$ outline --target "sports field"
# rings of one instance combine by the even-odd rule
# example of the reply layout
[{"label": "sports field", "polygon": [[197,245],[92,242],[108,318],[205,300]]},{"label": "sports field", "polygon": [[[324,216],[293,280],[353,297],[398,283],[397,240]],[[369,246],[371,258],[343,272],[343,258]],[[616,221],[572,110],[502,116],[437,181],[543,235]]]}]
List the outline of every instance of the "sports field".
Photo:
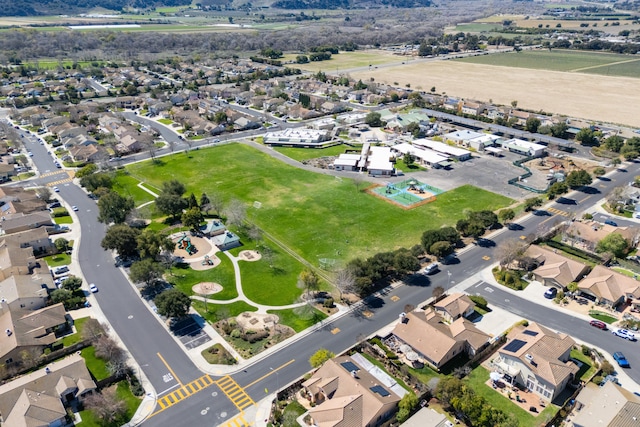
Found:
[{"label": "sports field", "polygon": [[[357,188],[353,181],[306,171],[285,164],[251,147],[239,143],[203,149],[190,158],[181,153],[162,158],[160,165],[149,161],[128,166],[132,176],[159,187],[164,180],[177,179],[186,184],[189,192],[193,191],[197,197],[203,192],[209,194],[220,193],[226,201],[236,197],[247,204],[249,219],[307,260],[317,265],[320,258],[345,261],[357,256],[369,256],[378,252],[417,245],[424,230],[452,224],[464,216],[462,211],[467,208],[496,210],[511,204],[513,200],[469,185],[444,193],[434,202],[407,211],[366,193],[363,185]],[[253,207],[256,200],[262,204],[260,208]]]},{"label": "sports field", "polygon": [[[640,89],[640,79],[609,75],[605,76],[594,74],[599,69],[604,72],[628,72],[633,62],[618,62],[616,66],[595,62],[596,67],[587,69],[586,62],[582,59],[572,65],[573,72],[555,71],[543,69],[517,68],[513,66],[482,64],[458,61],[419,61],[398,66],[391,66],[376,70],[365,70],[351,73],[351,77],[364,80],[374,78],[376,82],[404,86],[409,83],[413,89],[426,90],[435,86],[437,92],[461,98],[489,101],[499,105],[510,105],[513,100],[518,101],[518,107],[535,111],[541,110],[588,120],[601,121],[640,127],[640,105],[637,100]],[[477,57],[486,61],[494,54]],[[624,57],[629,61],[635,57]],[[577,67],[582,67],[582,71],[576,71]],[[508,58],[512,64],[515,59]],[[531,64],[532,59],[526,59]]]},{"label": "sports field", "polygon": [[[329,71],[333,72],[342,70],[387,64],[396,62],[409,61],[414,58],[394,55],[390,52],[381,50],[368,50],[366,51],[344,52],[332,56],[330,60],[306,63],[307,64],[295,64],[287,65],[293,68],[299,68],[305,71],[317,72],[320,71]],[[295,60],[296,55],[287,55],[283,60]]]},{"label": "sports field", "polygon": [[[484,55],[459,59],[455,61],[469,63],[544,70],[572,72],[590,72],[594,74],[600,74],[606,69],[611,69],[610,75],[622,65],[627,66],[621,76],[634,77],[640,77],[640,57],[618,54],[553,49],[555,50],[544,50],[512,52],[498,54]],[[623,68],[619,68],[622,73]]]}]

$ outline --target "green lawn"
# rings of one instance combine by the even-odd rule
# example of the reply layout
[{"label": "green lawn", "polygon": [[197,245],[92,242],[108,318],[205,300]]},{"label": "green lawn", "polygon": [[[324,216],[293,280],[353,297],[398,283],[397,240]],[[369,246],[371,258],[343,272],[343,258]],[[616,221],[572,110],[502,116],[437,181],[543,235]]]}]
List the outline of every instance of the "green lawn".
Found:
[{"label": "green lawn", "polygon": [[587,356],[583,354],[581,350],[572,349],[570,354],[571,358],[576,359],[583,363],[575,377],[581,380],[587,381],[596,373],[597,369],[594,365],[594,361]]},{"label": "green lawn", "polygon": [[624,268],[618,267],[612,267],[612,271],[613,270],[617,272],[626,276],[634,278],[638,276],[637,275],[635,272],[628,270]]},{"label": "green lawn", "polygon": [[601,312],[594,310],[589,311],[589,316],[595,319],[599,320],[608,324],[611,324],[618,321],[618,318],[611,316]]},{"label": "green lawn", "polygon": [[297,333],[302,331],[322,320],[328,317],[326,314],[312,307],[301,307],[299,308],[280,310],[269,310],[268,313],[278,315],[279,319],[278,323],[286,325],[294,329]]},{"label": "green lawn", "polygon": [[[485,55],[459,59],[455,61],[483,64],[523,68],[559,71],[591,72],[601,74],[598,70],[602,71],[602,66],[617,62],[628,61],[635,58],[626,55],[618,54],[554,49],[550,51],[546,50],[513,52],[499,54]],[[634,68],[636,78],[640,70],[640,60],[632,63],[627,63],[626,69]],[[609,71],[613,76],[616,67],[620,67],[622,64],[615,67],[609,65]],[[581,71],[581,68],[599,66],[598,68]],[[635,67],[631,64],[636,64]]]},{"label": "green lawn", "polygon": [[166,125],[170,125],[174,122],[170,119],[167,118],[157,119],[158,122]]},{"label": "green lawn", "polygon": [[106,365],[106,361],[96,357],[95,352],[95,347],[90,346],[81,350],[81,355],[85,360],[88,369],[97,380],[101,380],[109,377],[110,375]]},{"label": "green lawn", "polygon": [[300,161],[322,157],[329,156],[337,156],[344,153],[347,149],[351,149],[353,148],[341,144],[321,149],[303,148],[277,147],[273,149],[295,160]]},{"label": "green lawn", "polygon": [[166,280],[188,295],[194,295],[192,288],[195,284],[202,282],[213,282],[221,284],[224,289],[218,293],[210,295],[208,299],[215,300],[228,300],[238,297],[233,266],[230,259],[223,254],[219,253],[218,255],[221,261],[220,265],[208,270],[194,270],[186,265],[182,265],[174,266],[166,276]]},{"label": "green lawn", "polygon": [[491,406],[501,410],[507,414],[512,414],[517,419],[519,427],[536,427],[543,424],[547,419],[551,419],[558,409],[555,405],[548,404],[546,408],[541,413],[534,417],[531,413],[519,407],[505,396],[484,383],[489,380],[489,373],[483,366],[479,366],[470,373],[466,380],[477,394],[484,397]]},{"label": "green lawn", "polygon": [[599,66],[600,67],[582,70],[581,72],[592,74],[605,75],[628,77],[638,78],[640,74],[640,59],[636,59],[632,62],[628,62],[616,64]]},{"label": "green lawn", "polygon": [[47,256],[43,258],[47,263],[48,267],[57,267],[65,265],[69,265],[71,262],[71,258],[69,254],[63,253]]},{"label": "green lawn", "polygon": [[91,410],[86,409],[80,412],[82,423],[76,424],[85,427],[117,427],[121,425],[132,418],[141,403],[141,399],[133,395],[126,380],[124,380],[117,383],[116,396],[121,400],[126,401],[127,410],[123,420],[122,419],[110,424],[105,424],[101,419],[97,418]]},{"label": "green lawn", "polygon": [[[435,202],[409,210],[405,210],[357,189],[351,180],[345,179],[338,180],[333,177],[306,171],[286,165],[268,155],[245,145],[231,144],[199,150],[191,159],[181,154],[164,157],[157,163],[149,161],[127,166],[131,173],[158,188],[162,182],[178,177],[187,187],[187,192],[212,194],[218,191],[227,201],[236,198],[246,203],[248,218],[311,263],[319,264],[319,258],[347,260],[357,256],[370,256],[378,252],[413,246],[418,243],[423,230],[449,225],[464,217],[463,211],[468,208],[497,210],[513,203],[511,199],[469,185],[441,194]],[[253,201],[261,202],[260,210],[253,207]]]},{"label": "green lawn", "polygon": [[[325,61],[311,62],[304,64],[288,64],[287,66],[313,72],[332,70],[341,70],[359,67],[366,67],[370,65],[378,65],[411,60],[408,58],[400,57],[389,52],[377,51],[356,51],[352,52],[342,52],[337,55],[332,55],[331,59]],[[287,56],[283,59],[295,59],[295,54],[293,58]]]},{"label": "green lawn", "polygon": [[227,304],[218,304],[208,303],[205,308],[205,303],[197,300],[192,300],[192,306],[197,310],[200,315],[211,323],[214,323],[220,320],[232,317],[235,317],[246,311],[253,312],[257,311],[257,308],[243,301],[239,301]]},{"label": "green lawn", "polygon": [[71,224],[74,222],[73,221],[70,215],[65,215],[67,216],[63,216],[55,217],[54,220],[56,224]]},{"label": "green lawn", "polygon": [[57,341],[62,343],[64,347],[68,347],[81,341],[82,339],[82,329],[84,324],[90,317],[87,317],[74,320],[74,324],[76,328],[76,333],[66,336]]},{"label": "green lawn", "polygon": [[114,185],[113,190],[124,196],[132,197],[136,206],[151,201],[155,199],[152,195],[138,186],[140,181],[133,177],[119,170],[114,179]]}]

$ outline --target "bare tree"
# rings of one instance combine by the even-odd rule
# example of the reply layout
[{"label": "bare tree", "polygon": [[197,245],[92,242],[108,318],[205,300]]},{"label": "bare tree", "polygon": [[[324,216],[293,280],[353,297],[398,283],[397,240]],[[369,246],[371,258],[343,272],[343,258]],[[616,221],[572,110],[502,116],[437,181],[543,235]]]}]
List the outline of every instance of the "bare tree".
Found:
[{"label": "bare tree", "polygon": [[522,255],[528,246],[526,243],[519,239],[513,239],[508,239],[501,242],[497,247],[495,251],[495,255],[499,262],[501,267],[509,266],[514,260]]},{"label": "bare tree", "polygon": [[340,294],[340,299],[342,302],[344,293],[354,293],[355,289],[356,278],[350,268],[344,268],[337,271],[335,277],[335,287],[339,290]]},{"label": "bare tree", "polygon": [[95,352],[96,356],[102,359],[107,360],[114,360],[119,359],[123,357],[124,351],[118,344],[115,340],[105,335],[98,338],[94,345],[96,350]]},{"label": "bare tree", "polygon": [[87,338],[92,340],[96,339],[105,334],[105,329],[103,325],[97,320],[90,317],[84,324],[82,330],[82,338],[86,340]]},{"label": "bare tree", "polygon": [[232,199],[229,204],[225,210],[225,214],[228,225],[237,226],[241,226],[244,222],[246,218],[246,205],[241,201],[237,199]]},{"label": "bare tree", "polygon": [[360,192],[362,187],[363,186],[365,182],[365,178],[363,174],[361,173],[357,173],[352,179],[353,184],[357,192]]},{"label": "bare tree", "polygon": [[262,231],[257,225],[253,224],[252,224],[247,231],[247,234],[250,239],[256,242],[260,242],[262,239]]},{"label": "bare tree", "polygon": [[432,297],[437,300],[445,294],[445,290],[442,286],[438,286],[434,288],[432,292]]},{"label": "bare tree", "polygon": [[106,389],[103,389],[101,393],[94,393],[88,396],[84,399],[84,403],[87,408],[94,412],[97,417],[107,423],[110,424],[123,417],[126,413],[126,409],[127,409],[125,401],[117,398],[114,386]]}]

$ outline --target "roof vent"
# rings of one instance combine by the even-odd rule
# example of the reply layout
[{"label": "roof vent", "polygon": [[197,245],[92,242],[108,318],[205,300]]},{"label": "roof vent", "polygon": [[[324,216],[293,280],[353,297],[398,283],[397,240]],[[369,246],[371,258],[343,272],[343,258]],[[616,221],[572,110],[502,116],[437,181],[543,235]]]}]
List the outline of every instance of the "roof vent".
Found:
[{"label": "roof vent", "polygon": [[525,354],[525,358],[531,363],[533,363],[534,359],[532,355],[530,354]]}]

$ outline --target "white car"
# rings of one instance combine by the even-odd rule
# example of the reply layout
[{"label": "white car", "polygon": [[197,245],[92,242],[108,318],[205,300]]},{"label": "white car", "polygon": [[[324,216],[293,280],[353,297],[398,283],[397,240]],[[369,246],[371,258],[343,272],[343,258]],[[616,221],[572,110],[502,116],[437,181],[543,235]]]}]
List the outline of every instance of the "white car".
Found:
[{"label": "white car", "polygon": [[631,341],[635,341],[636,339],[635,334],[632,332],[626,329],[618,328],[620,329],[612,329],[612,333],[617,336]]},{"label": "white car", "polygon": [[431,264],[430,264],[424,268],[424,274],[429,275],[434,273],[438,271],[439,267],[437,263],[433,263]]},{"label": "white car", "polygon": [[58,192],[60,191],[58,187],[56,186],[54,186],[53,189],[53,191],[57,193]]},{"label": "white car", "polygon": [[33,157],[33,153],[30,151],[29,150],[28,155],[29,157]]},{"label": "white car", "polygon": [[89,289],[91,293],[95,293],[98,292],[98,289],[96,285],[92,283],[89,285]]},{"label": "white car", "polygon": [[72,210],[77,212],[79,210],[77,206],[72,206]]}]

